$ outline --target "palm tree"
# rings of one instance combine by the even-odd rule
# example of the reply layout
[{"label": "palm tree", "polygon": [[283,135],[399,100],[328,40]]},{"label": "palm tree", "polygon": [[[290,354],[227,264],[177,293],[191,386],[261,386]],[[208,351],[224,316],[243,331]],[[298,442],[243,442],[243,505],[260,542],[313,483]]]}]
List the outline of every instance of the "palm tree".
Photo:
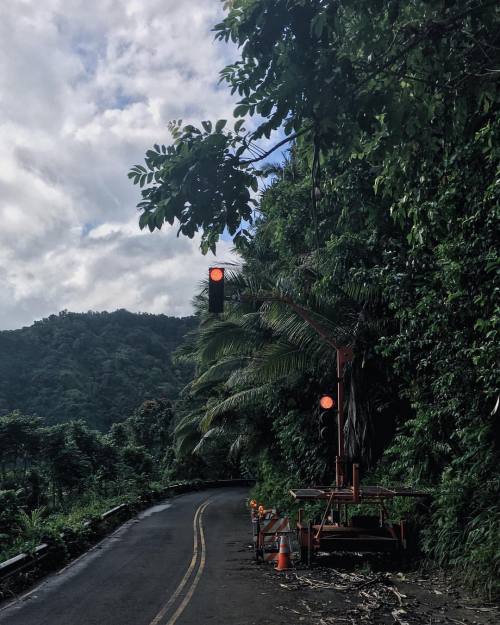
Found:
[{"label": "palm tree", "polygon": [[[252,428],[245,416],[249,411],[266,410],[276,383],[293,384],[300,376],[310,372],[320,379],[327,373],[334,379],[335,350],[338,346],[353,345],[356,356],[349,373],[349,400],[346,427],[347,454],[352,458],[364,458],[369,465],[373,456],[373,404],[378,398],[363,391],[369,369],[364,367],[364,341],[381,322],[370,318],[370,307],[376,299],[375,289],[366,285],[353,283],[340,288],[328,299],[312,295],[311,290],[304,289],[303,303],[296,301],[297,281],[277,266],[264,265],[254,256],[242,269],[226,272],[227,307],[222,318],[212,318],[205,313],[205,292],[199,295],[197,302],[201,325],[192,335],[180,355],[195,362],[198,374],[184,392],[201,401],[201,407],[185,416],[175,431],[180,448],[201,451],[205,444],[221,435],[232,437],[234,451],[253,438]],[[311,268],[315,258],[304,257],[301,264],[301,284],[305,285],[304,276],[317,279]]]}]

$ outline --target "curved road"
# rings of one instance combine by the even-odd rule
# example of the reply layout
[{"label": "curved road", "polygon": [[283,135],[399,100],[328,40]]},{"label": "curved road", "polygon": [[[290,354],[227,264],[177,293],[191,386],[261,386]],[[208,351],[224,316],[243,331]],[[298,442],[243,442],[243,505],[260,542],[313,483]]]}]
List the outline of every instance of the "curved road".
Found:
[{"label": "curved road", "polygon": [[133,520],[127,522],[92,550],[15,601],[0,608],[0,625],[202,625],[209,622],[215,625],[276,624],[290,622],[278,615],[270,616],[275,607],[272,592],[268,592],[252,569],[251,530],[247,511],[244,505],[248,490],[241,488],[214,489],[182,495],[146,510]]}]

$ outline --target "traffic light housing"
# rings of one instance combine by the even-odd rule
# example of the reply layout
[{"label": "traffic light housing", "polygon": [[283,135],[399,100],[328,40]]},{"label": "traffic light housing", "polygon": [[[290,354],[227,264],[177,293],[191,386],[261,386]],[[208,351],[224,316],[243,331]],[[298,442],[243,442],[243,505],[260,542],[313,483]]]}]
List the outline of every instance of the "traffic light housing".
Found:
[{"label": "traffic light housing", "polygon": [[208,306],[209,313],[222,313],[224,308],[224,268],[216,267],[211,267],[209,270]]},{"label": "traffic light housing", "polygon": [[319,404],[320,411],[319,416],[319,435],[322,440],[333,441],[334,439],[336,423],[335,416],[337,411],[336,408],[336,402],[333,396],[325,394],[320,397]]}]

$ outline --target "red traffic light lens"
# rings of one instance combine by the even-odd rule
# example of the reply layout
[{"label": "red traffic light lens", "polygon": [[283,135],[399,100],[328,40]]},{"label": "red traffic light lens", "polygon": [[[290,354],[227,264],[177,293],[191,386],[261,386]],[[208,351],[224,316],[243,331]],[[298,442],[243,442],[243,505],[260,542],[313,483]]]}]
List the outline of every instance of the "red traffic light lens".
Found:
[{"label": "red traffic light lens", "polygon": [[335,402],[334,398],[329,395],[323,395],[320,399],[320,407],[323,409],[327,410],[332,408],[335,406]]},{"label": "red traffic light lens", "polygon": [[220,282],[224,277],[224,270],[220,268],[211,268],[209,271],[209,277],[211,281],[216,282]]}]

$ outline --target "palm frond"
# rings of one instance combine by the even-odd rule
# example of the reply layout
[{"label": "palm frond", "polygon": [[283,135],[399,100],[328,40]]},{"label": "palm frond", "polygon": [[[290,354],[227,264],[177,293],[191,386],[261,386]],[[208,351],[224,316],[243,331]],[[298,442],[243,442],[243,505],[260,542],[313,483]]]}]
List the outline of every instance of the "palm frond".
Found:
[{"label": "palm frond", "polygon": [[220,438],[226,435],[226,429],[222,426],[217,426],[212,428],[211,428],[205,432],[195,447],[193,448],[192,453],[198,453],[202,452],[204,447],[206,447],[207,443],[211,442],[215,439]]},{"label": "palm frond", "polygon": [[[312,343],[322,342],[323,338],[318,333],[316,329],[290,308],[285,303],[273,301],[265,303],[262,308],[263,318],[267,326],[277,335],[285,337],[291,343],[298,346],[307,348]],[[335,324],[329,319],[321,315],[310,309],[307,310],[310,317],[322,327],[325,332],[331,336],[331,339],[340,344],[346,344],[352,341],[353,333],[353,326],[347,325]]]},{"label": "palm frond", "polygon": [[382,293],[380,287],[376,284],[370,284],[365,281],[356,280],[352,280],[342,285],[343,291],[355,302],[361,305],[372,305],[381,301],[382,301]]},{"label": "palm frond", "polygon": [[233,355],[250,355],[259,343],[258,337],[240,325],[232,322],[219,322],[200,332],[199,340],[199,353],[200,361],[208,364],[218,359]]},{"label": "palm frond", "polygon": [[248,433],[239,433],[233,442],[230,446],[229,451],[229,457],[233,458],[237,457],[242,451],[244,449],[248,446],[249,438]]},{"label": "palm frond", "polygon": [[185,415],[174,430],[176,447],[179,453],[183,455],[191,453],[199,441],[201,434],[201,422],[204,415],[203,411],[199,410]]},{"label": "palm frond", "polygon": [[248,408],[254,408],[264,401],[267,395],[272,389],[272,384],[265,384],[261,386],[243,390],[235,393],[227,398],[219,401],[209,408],[201,422],[201,426],[204,431],[208,430],[212,425],[215,419],[232,411],[236,411],[240,412]]},{"label": "palm frond", "polygon": [[261,350],[260,354],[256,357],[245,371],[249,373],[253,381],[258,383],[275,382],[281,379],[304,372],[311,367],[314,359],[314,352],[302,349],[296,346],[286,342],[281,341],[266,346]]},{"label": "palm frond", "polygon": [[235,356],[233,357],[228,357],[218,361],[207,369],[207,370],[191,382],[186,389],[196,394],[216,385],[217,383],[226,382],[232,373],[236,370],[240,369],[250,362],[250,356]]}]

